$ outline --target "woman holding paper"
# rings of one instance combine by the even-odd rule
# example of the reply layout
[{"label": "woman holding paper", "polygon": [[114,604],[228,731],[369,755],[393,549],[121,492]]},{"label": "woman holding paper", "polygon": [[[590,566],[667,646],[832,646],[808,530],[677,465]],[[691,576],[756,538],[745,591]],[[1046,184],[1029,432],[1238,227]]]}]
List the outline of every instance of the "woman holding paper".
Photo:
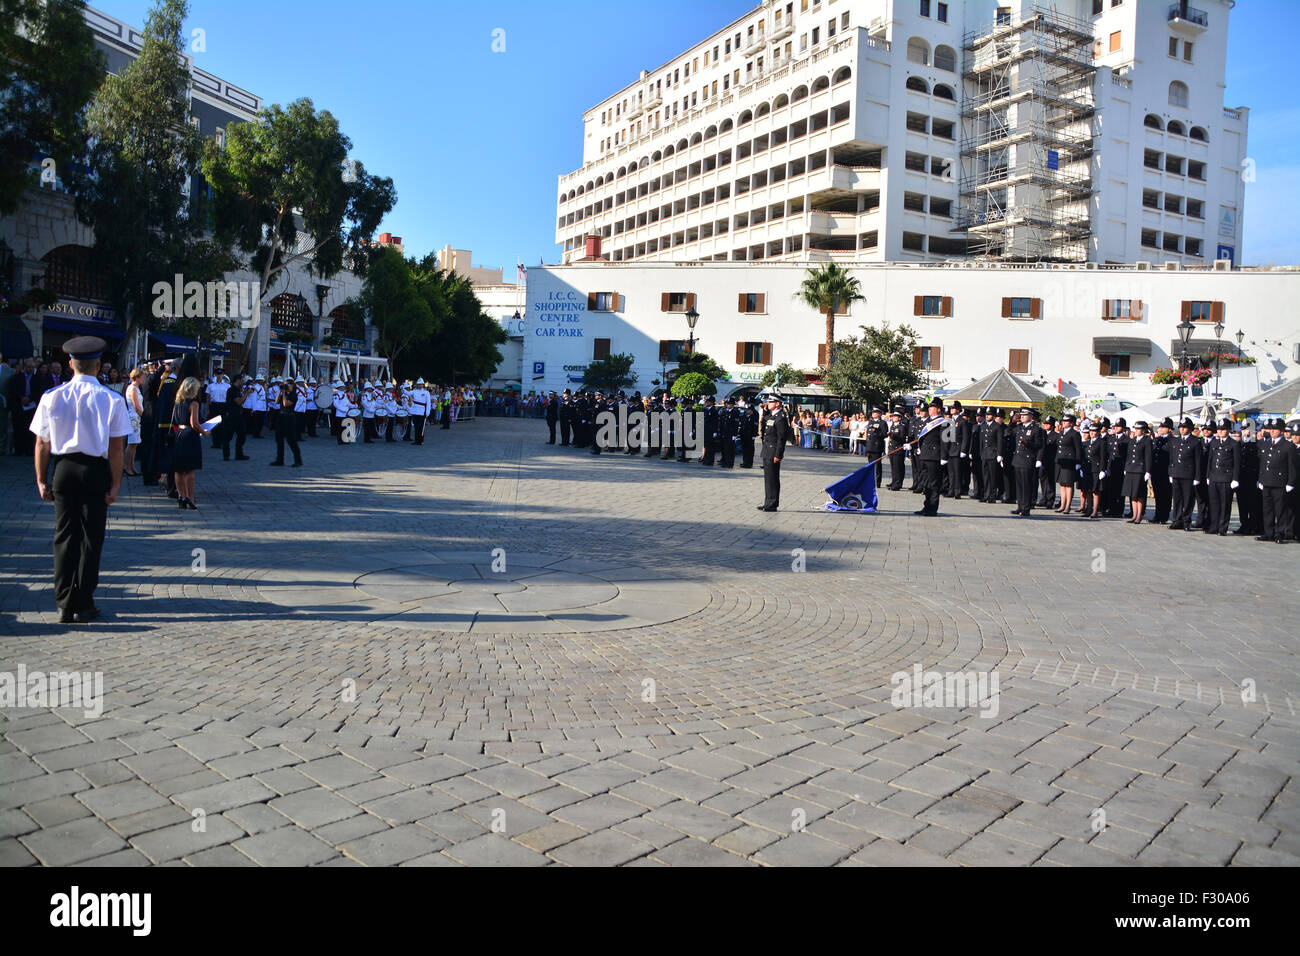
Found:
[{"label": "woman holding paper", "polygon": [[124,397],[126,402],[131,433],[127,438],[126,454],[123,474],[137,477],[140,473],[135,467],[136,452],[141,440],[141,422],[143,411],[143,406],[140,388],[143,378],[143,369],[135,368],[130,373],[130,382],[125,391]]},{"label": "woman holding paper", "polygon": [[172,425],[175,432],[171,467],[175,475],[179,509],[198,510],[194,501],[195,481],[195,472],[202,468],[202,437],[210,433],[201,421],[198,397],[201,391],[201,384],[197,378],[191,376],[184,380],[177,391],[172,413]]}]

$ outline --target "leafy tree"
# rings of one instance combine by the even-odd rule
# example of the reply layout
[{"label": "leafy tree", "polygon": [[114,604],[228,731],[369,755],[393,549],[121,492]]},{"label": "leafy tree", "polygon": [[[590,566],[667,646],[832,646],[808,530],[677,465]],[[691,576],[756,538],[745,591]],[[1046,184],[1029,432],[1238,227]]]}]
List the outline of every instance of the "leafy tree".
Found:
[{"label": "leafy tree", "polygon": [[386,248],[374,256],[367,273],[358,305],[369,314],[378,334],[377,345],[396,372],[409,349],[429,340],[441,327],[441,315],[435,313],[435,305],[442,312],[441,294],[431,294],[416,277],[409,261],[395,249]]},{"label": "leafy tree", "polygon": [[84,20],[84,3],[79,0],[0,0],[0,155],[0,215],[16,212],[24,189],[38,181],[30,166],[36,158],[53,158],[56,172],[69,186],[84,162],[87,141],[84,110],[104,76],[103,56],[95,49],[92,32]]},{"label": "leafy tree", "polygon": [[859,280],[832,261],[810,270],[795,295],[798,299],[825,316],[825,339],[828,367],[838,360],[834,352],[835,313],[838,308],[866,299],[861,293]]},{"label": "leafy tree", "polygon": [[137,327],[155,328],[159,322],[152,312],[154,282],[170,282],[178,272],[188,281],[205,282],[219,277],[234,265],[227,251],[205,235],[206,218],[203,191],[188,189],[198,172],[203,138],[189,123],[188,82],[181,28],[188,9],[185,0],[159,0],[146,21],[140,55],[117,74],[106,75],[88,111],[87,128],[92,138],[89,157],[90,174],[76,185],[77,215],[95,231],[94,260],[108,270],[108,300],[126,320],[122,349],[128,349]]},{"label": "leafy tree", "polygon": [[702,374],[714,382],[727,379],[730,374],[707,354],[699,352],[683,353],[679,358],[677,372],[678,376],[691,372]]},{"label": "leafy tree", "polygon": [[796,369],[788,363],[782,363],[774,369],[769,370],[763,374],[759,382],[761,387],[766,388],[776,384],[778,377],[782,385],[799,386],[806,384],[807,379],[803,372]]},{"label": "leafy tree", "polygon": [[671,393],[674,397],[680,398],[701,395],[716,395],[716,387],[713,380],[701,373],[692,371],[678,376],[673,383]]},{"label": "leafy tree", "polygon": [[1042,404],[1041,410],[1044,418],[1050,415],[1060,421],[1063,415],[1074,410],[1074,400],[1058,394],[1059,395],[1049,395]]},{"label": "leafy tree", "polygon": [[590,389],[598,389],[606,393],[628,388],[634,384],[636,380],[632,372],[634,357],[627,353],[612,353],[607,358],[591,362],[583,372],[583,387]]},{"label": "leafy tree", "polygon": [[895,395],[916,390],[924,381],[922,371],[914,365],[913,351],[916,346],[916,332],[906,324],[895,330],[886,326],[879,327],[862,326],[862,336],[844,339],[835,344],[837,355],[835,363],[826,370],[825,385],[833,394],[867,404],[885,405]]},{"label": "leafy tree", "polygon": [[[328,111],[316,111],[311,100],[303,97],[282,108],[275,104],[263,111],[258,122],[237,124],[227,130],[224,149],[210,142],[203,157],[203,172],[214,191],[214,224],[218,240],[234,245],[248,257],[246,267],[260,277],[262,297],[267,301],[289,268],[307,266],[318,278],[327,278],[346,267],[363,276],[371,254],[371,240],[382,219],[396,203],[392,179],[370,175],[359,162],[347,160],[351,142]],[[250,329],[245,341],[245,367],[254,330]]]},{"label": "leafy tree", "polygon": [[508,335],[499,323],[486,314],[467,277],[437,268],[435,258],[431,253],[421,262],[418,270],[421,286],[440,320],[439,327],[427,341],[420,356],[420,363],[441,381],[453,384],[480,382],[489,377],[501,361],[502,356],[497,346],[507,341]]}]

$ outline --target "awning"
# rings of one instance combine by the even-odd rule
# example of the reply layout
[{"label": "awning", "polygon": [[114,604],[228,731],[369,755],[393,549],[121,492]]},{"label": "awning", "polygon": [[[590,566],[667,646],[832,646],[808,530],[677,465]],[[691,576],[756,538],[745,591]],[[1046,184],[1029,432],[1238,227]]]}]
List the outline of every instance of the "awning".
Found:
[{"label": "awning", "polygon": [[71,319],[46,317],[43,322],[45,330],[67,332],[82,335],[92,335],[107,339],[122,339],[124,330],[114,324],[95,322],[87,322]]},{"label": "awning", "polygon": [[1106,355],[1135,355],[1148,356],[1152,355],[1153,343],[1148,339],[1124,337],[1093,337],[1093,353],[1094,357]]},{"label": "awning", "polygon": [[192,350],[197,348],[197,344],[194,338],[161,331],[150,331],[149,336],[168,347]]},{"label": "awning", "polygon": [[[1199,339],[1193,338],[1187,344],[1186,351],[1189,356],[1211,355],[1220,353],[1229,354],[1235,354],[1235,348],[1227,342],[1214,339]],[[1172,358],[1180,358],[1183,353],[1183,347],[1181,341],[1176,338],[1171,341],[1169,353]]]}]

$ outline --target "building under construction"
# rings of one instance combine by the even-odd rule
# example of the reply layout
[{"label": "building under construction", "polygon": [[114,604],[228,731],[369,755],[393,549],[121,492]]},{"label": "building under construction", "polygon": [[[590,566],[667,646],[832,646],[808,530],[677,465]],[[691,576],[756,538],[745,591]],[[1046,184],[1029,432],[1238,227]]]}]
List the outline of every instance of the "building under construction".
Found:
[{"label": "building under construction", "polygon": [[994,24],[964,36],[960,205],[956,226],[966,231],[971,254],[1011,261],[1087,261],[1092,231],[1090,217],[1095,106],[1093,25],[1042,7],[1026,5],[1017,13],[1001,13]]}]

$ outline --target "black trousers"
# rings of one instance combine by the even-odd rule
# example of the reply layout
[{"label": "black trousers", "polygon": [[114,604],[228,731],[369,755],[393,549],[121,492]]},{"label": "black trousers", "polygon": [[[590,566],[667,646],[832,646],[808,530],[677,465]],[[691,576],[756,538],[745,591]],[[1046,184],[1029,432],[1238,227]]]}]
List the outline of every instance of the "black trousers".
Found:
[{"label": "black trousers", "polygon": [[108,460],[80,454],[55,457],[51,486],[55,508],[55,528],[53,542],[55,599],[61,610],[77,612],[93,606],[93,594],[97,586],[108,508],[105,498],[111,484]]},{"label": "black trousers", "polygon": [[942,487],[942,473],[943,467],[938,460],[920,460],[922,476],[921,480],[924,496],[923,513],[931,515],[937,515]]},{"label": "black trousers", "polygon": [[949,458],[946,468],[948,481],[947,488],[949,496],[959,498],[963,496],[964,491],[961,479],[962,461],[959,454]]},{"label": "black trousers", "polygon": [[1056,493],[1055,473],[1056,473],[1055,461],[1044,458],[1043,465],[1038,477],[1040,490],[1039,505],[1045,507],[1053,507],[1055,503]]},{"label": "black trousers", "polygon": [[549,444],[555,444],[556,440],[556,433],[557,419],[548,416],[546,420],[549,432]]},{"label": "black trousers", "polygon": [[1193,493],[1193,479],[1173,478],[1171,486],[1171,512],[1170,521],[1171,527],[1189,528],[1191,524],[1192,510],[1194,500]]},{"label": "black trousers", "polygon": [[1290,522],[1286,520],[1286,492],[1284,487],[1270,487],[1266,485],[1262,491],[1262,503],[1261,508],[1263,523],[1263,536],[1274,539],[1285,538],[1290,530]]},{"label": "black trousers", "polygon": [[1166,524],[1170,517],[1172,501],[1172,489],[1167,472],[1162,473],[1153,472],[1151,485],[1155,501],[1154,523]]},{"label": "black trousers", "polygon": [[1223,533],[1227,531],[1230,523],[1232,500],[1232,490],[1229,482],[1223,481],[1208,482],[1209,516],[1207,530],[1216,533]]},{"label": "black trousers", "polygon": [[779,505],[780,489],[780,462],[764,455],[762,462],[765,492],[764,507],[776,509]]},{"label": "black trousers", "polygon": [[558,420],[561,442],[562,445],[569,445],[571,440],[571,424],[568,418],[562,417]]},{"label": "black trousers", "polygon": [[881,459],[884,454],[884,446],[874,447],[868,444],[865,449],[865,454],[868,459],[872,461],[876,461],[875,472],[876,487],[879,489],[882,485],[883,479],[883,473],[885,462]]},{"label": "black trousers", "polygon": [[375,435],[375,420],[372,418],[363,418],[363,443],[372,443]]},{"label": "black trousers", "polygon": [[1241,532],[1259,534],[1262,530],[1262,519],[1260,513],[1260,493],[1256,485],[1256,479],[1243,476],[1236,491],[1237,504]]},{"label": "black trousers", "polygon": [[156,475],[152,474],[150,470],[151,458],[156,431],[156,424],[153,416],[142,416],[140,426],[141,441],[136,458],[136,468],[142,472],[142,484],[149,486],[157,485]]},{"label": "black trousers", "polygon": [[717,439],[711,438],[706,438],[703,444],[702,463],[706,465],[712,466],[719,451]]},{"label": "black trousers", "polygon": [[1034,505],[1034,494],[1037,484],[1035,468],[1031,466],[1015,466],[1017,499],[1018,511],[1028,513]]},{"label": "black trousers", "polygon": [[243,455],[246,435],[241,409],[236,406],[232,409],[227,409],[221,425],[221,446],[223,457],[228,460],[230,456],[230,444],[233,436],[235,443],[235,453],[237,457]]},{"label": "black trousers", "polygon": [[901,490],[904,483],[906,460],[906,452],[899,450],[894,450],[889,458],[891,478],[889,489],[894,491]]},{"label": "black trousers", "polygon": [[914,447],[907,453],[911,456],[912,472],[912,482],[910,488],[911,491],[916,492],[923,490],[920,483],[922,479],[922,471],[919,454],[919,450]]},{"label": "black trousers", "polygon": [[1004,461],[1000,466],[1003,472],[1002,491],[1002,499],[1004,503],[1011,503],[1015,502],[1016,486],[1016,470],[1013,465],[1011,455],[1004,455]]},{"label": "black trousers", "polygon": [[1002,465],[995,459],[986,459],[982,461],[983,483],[983,490],[982,501],[997,501],[1001,495],[1001,479]]},{"label": "black trousers", "polygon": [[741,467],[746,468],[753,468],[754,441],[752,437],[741,436],[741,448],[742,462]]},{"label": "black trousers", "polygon": [[1196,527],[1203,529],[1207,527],[1210,521],[1210,511],[1207,482],[1203,482],[1194,488],[1194,493],[1197,504],[1197,522]]},{"label": "black trousers", "polygon": [[302,460],[298,440],[296,424],[292,416],[282,414],[275,434],[277,456],[275,462],[284,463],[284,446],[287,442],[293,454],[295,463],[300,464]]},{"label": "black trousers", "polygon": [[1107,470],[1107,475],[1103,482],[1103,508],[1106,515],[1112,517],[1120,517],[1124,510],[1124,500],[1122,495],[1123,485],[1123,470],[1126,463],[1112,461]]},{"label": "black trousers", "polygon": [[733,468],[735,463],[736,439],[730,435],[724,435],[721,439],[720,451],[721,467],[726,468]]}]

